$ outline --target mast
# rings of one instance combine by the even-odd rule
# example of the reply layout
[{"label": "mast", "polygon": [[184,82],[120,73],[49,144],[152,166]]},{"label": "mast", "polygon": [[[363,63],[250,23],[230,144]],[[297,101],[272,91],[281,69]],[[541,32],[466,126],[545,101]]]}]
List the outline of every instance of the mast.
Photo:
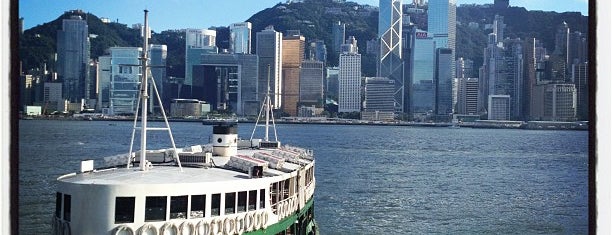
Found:
[{"label": "mast", "polygon": [[269,141],[269,118],[270,120],[269,114],[271,109],[270,108],[271,103],[270,100],[270,66],[268,63],[268,67],[267,86],[267,91],[265,99],[266,104],[265,110],[266,114],[265,131],[265,136],[264,140],[267,141]]},{"label": "mast", "polygon": [[148,71],[147,66],[148,60],[147,55],[148,47],[148,10],[144,9],[144,22],[143,45],[143,51],[141,59],[142,68],[141,89],[140,93],[142,106],[141,129],[141,141],[140,166],[141,171],[147,171],[146,162],[146,148],[147,138],[146,140],[147,132],[147,123],[148,101],[148,86],[147,82],[148,78]]}]

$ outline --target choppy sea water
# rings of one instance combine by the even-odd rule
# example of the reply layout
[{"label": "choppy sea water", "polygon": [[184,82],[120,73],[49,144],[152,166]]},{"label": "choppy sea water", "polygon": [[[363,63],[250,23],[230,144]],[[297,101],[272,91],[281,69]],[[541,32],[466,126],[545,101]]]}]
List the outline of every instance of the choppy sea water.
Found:
[{"label": "choppy sea water", "polygon": [[[588,131],[539,131],[535,130],[422,128],[412,127],[322,125],[277,125],[278,135],[283,144],[297,145],[313,149],[317,160],[316,171],[315,216],[322,234],[564,234],[588,234]],[[77,171],[81,159],[97,159],[128,151],[132,122],[23,120],[19,124],[19,227],[20,234],[49,234],[54,206],[55,180],[59,175]],[[177,147],[207,143],[213,128],[195,123],[171,123]],[[149,138],[149,148],[168,147],[167,132],[158,132]],[[247,139],[251,134],[253,124],[240,124],[239,135]]]}]

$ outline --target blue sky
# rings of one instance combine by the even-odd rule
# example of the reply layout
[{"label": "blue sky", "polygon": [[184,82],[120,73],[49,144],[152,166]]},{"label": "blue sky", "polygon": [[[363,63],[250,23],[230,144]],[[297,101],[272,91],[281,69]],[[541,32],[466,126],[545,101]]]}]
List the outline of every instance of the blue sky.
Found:
[{"label": "blue sky", "polygon": [[[135,0],[105,0],[101,1],[87,0],[19,0],[19,15],[24,18],[24,29],[28,29],[37,25],[54,20],[66,10],[79,9],[90,12],[99,17],[104,17],[129,25],[143,22],[142,10],[146,8],[150,11],[150,24],[152,29],[157,32],[169,29],[198,28],[207,28],[211,26],[227,26],[232,23],[243,22],[255,13],[263,9],[274,6],[277,2],[285,2],[285,0],[224,0],[220,1],[202,0],[163,0],[159,1]],[[586,16],[588,12],[588,0],[510,0],[511,6],[521,6],[531,10],[538,10],[564,12],[569,11],[579,11]],[[457,0],[457,5],[475,3],[479,4],[492,3],[494,0]],[[379,0],[351,0],[361,4],[378,5]]]}]

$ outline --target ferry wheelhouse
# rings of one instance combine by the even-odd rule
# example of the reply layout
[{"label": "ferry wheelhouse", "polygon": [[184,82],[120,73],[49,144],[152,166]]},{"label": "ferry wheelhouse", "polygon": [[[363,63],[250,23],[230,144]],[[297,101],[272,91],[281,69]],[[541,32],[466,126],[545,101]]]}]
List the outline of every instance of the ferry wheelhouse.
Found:
[{"label": "ferry wheelhouse", "polygon": [[[175,147],[170,128],[166,119],[166,128],[147,128],[146,114],[148,94],[147,87],[147,50],[143,50],[141,65],[143,69],[141,96],[138,106],[142,105],[140,128],[135,117],[132,141],[136,130],[141,130],[141,151],[132,151],[132,146],[127,154],[103,158],[103,166],[96,168],[93,160],[82,161],[80,171],[64,175],[57,179],[56,206],[52,224],[54,234],[267,234],[319,234],[314,219],[314,201],[315,181],[314,172],[315,160],[311,150],[282,144],[275,138],[271,141],[268,136],[270,106],[269,94],[262,106],[266,119],[265,138],[242,140],[237,137],[237,123],[218,123],[213,128],[211,143],[179,149]],[[167,130],[173,145],[170,149],[146,150],[146,130]],[[148,29],[147,13],[145,9],[145,29]],[[144,36],[144,46],[149,40]]]}]

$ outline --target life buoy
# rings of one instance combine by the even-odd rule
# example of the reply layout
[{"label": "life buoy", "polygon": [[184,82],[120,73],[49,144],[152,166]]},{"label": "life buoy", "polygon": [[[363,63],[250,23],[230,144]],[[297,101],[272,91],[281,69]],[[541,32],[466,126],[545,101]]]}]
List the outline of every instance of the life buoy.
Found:
[{"label": "life buoy", "polygon": [[240,215],[235,218],[235,233],[241,235],[245,230],[245,220],[246,215],[242,214],[244,215]]},{"label": "life buoy", "polygon": [[161,227],[160,231],[160,235],[167,235],[165,234],[172,235],[178,235],[178,228],[174,223],[168,222]]},{"label": "life buoy", "polygon": [[291,205],[290,201],[287,201],[285,204],[285,217],[289,216],[290,214],[291,216],[291,212],[290,209]]},{"label": "life buoy", "polygon": [[254,230],[254,212],[250,212],[245,215],[245,230],[246,232],[250,232],[250,231]]},{"label": "life buoy", "polygon": [[268,215],[267,211],[263,211],[261,214],[261,228],[263,229],[267,227],[268,219]]},{"label": "life buoy", "polygon": [[63,222],[62,227],[62,235],[70,235],[71,233],[70,225],[69,222],[65,221],[67,222]]},{"label": "life buoy", "polygon": [[254,212],[253,215],[253,230],[258,230],[260,228],[261,220],[260,214],[256,212]]},{"label": "life buoy", "polygon": [[138,234],[141,235],[147,235],[151,234],[156,235],[158,234],[158,229],[152,224],[144,224],[139,230]]},{"label": "life buoy", "polygon": [[133,229],[126,225],[120,225],[122,226],[118,226],[115,230],[114,235],[123,235],[125,234],[134,235],[134,233]]},{"label": "life buoy", "polygon": [[211,226],[211,230],[210,234],[213,235],[222,234],[223,232],[223,225],[222,221],[218,218],[216,218],[212,220],[210,226]]},{"label": "life buoy", "polygon": [[277,206],[276,213],[279,217],[280,218],[282,218],[283,212],[283,205],[282,207],[283,203],[282,202],[278,202],[276,208]]},{"label": "life buoy", "polygon": [[224,229],[223,230],[225,235],[233,235],[236,229],[236,222],[235,217],[227,217],[223,222]]},{"label": "life buoy", "polygon": [[61,222],[58,218],[54,216],[52,221],[53,233],[55,235],[61,235],[61,230],[62,226]]},{"label": "life buoy", "polygon": [[209,235],[211,232],[212,231],[211,226],[207,221],[203,220],[202,220],[197,224],[196,229],[196,231],[198,235]]},{"label": "life buoy", "polygon": [[177,234],[184,235],[195,235],[196,233],[194,226],[194,224],[188,221],[184,222],[179,226],[179,233]]}]

